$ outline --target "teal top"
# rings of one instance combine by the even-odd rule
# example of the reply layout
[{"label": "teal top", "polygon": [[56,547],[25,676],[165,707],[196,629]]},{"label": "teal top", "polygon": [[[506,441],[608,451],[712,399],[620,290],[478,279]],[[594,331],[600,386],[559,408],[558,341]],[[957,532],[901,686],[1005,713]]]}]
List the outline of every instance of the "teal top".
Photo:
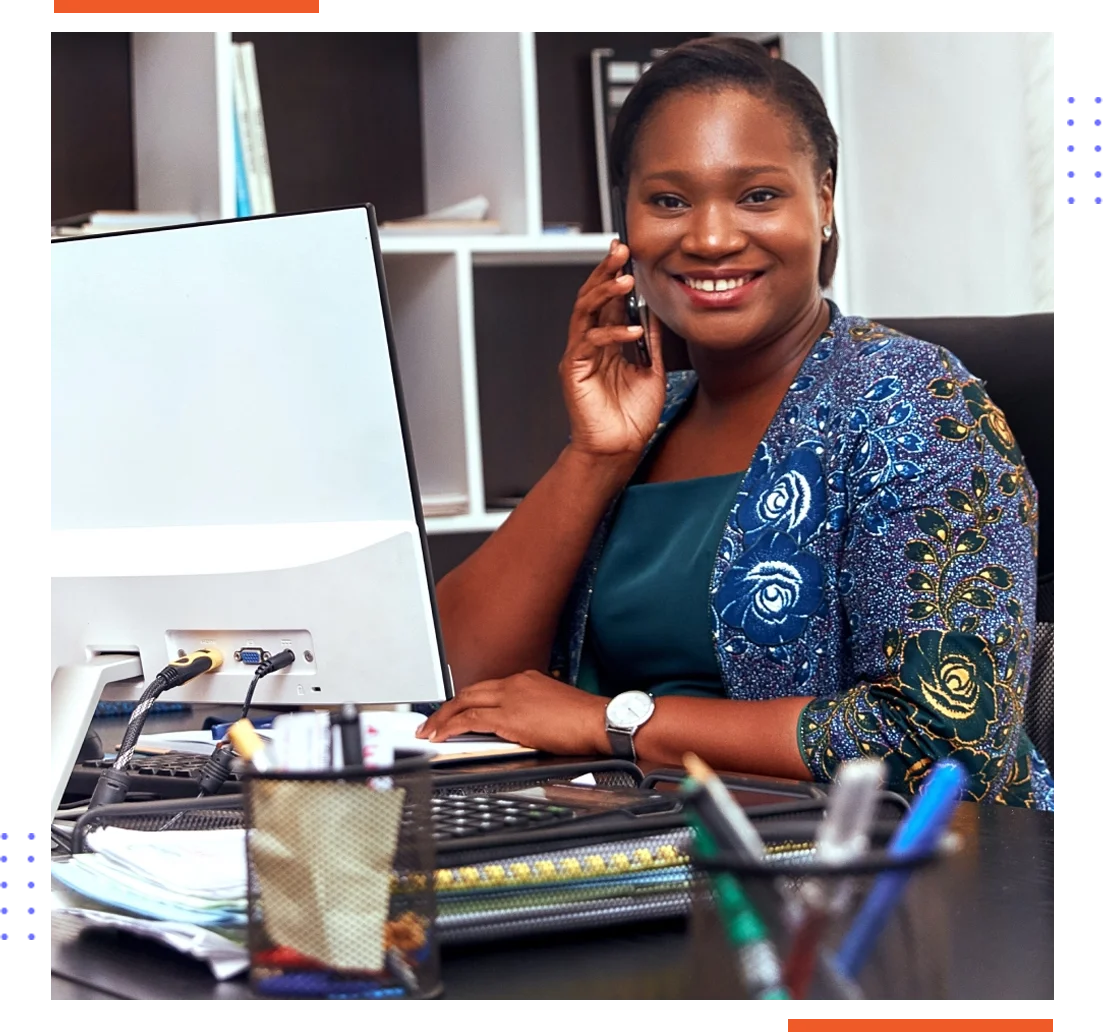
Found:
[{"label": "teal top", "polygon": [[595,574],[579,687],[609,697],[632,688],[647,691],[654,695],[676,694],[726,698],[712,636],[709,588],[723,529],[743,480],[743,472],[674,482],[642,483],[626,488]]}]

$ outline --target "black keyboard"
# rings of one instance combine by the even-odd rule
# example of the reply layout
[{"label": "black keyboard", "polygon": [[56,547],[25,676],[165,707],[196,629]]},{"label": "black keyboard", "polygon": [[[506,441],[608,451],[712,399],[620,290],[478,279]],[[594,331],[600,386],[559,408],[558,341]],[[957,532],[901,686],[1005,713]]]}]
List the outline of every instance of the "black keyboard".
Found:
[{"label": "black keyboard", "polygon": [[432,815],[435,840],[448,840],[479,836],[500,832],[531,830],[575,819],[572,809],[543,802],[513,799],[489,794],[459,797],[435,797],[432,802]]},{"label": "black keyboard", "polygon": [[[179,752],[155,755],[136,755],[127,768],[131,776],[129,795],[134,796],[147,794],[163,798],[184,798],[197,796],[197,780],[207,757],[199,754]],[[90,797],[101,772],[113,766],[113,760],[85,760],[75,766],[66,791],[66,797],[72,799]],[[240,793],[242,786],[240,776],[232,770],[219,794]]]}]

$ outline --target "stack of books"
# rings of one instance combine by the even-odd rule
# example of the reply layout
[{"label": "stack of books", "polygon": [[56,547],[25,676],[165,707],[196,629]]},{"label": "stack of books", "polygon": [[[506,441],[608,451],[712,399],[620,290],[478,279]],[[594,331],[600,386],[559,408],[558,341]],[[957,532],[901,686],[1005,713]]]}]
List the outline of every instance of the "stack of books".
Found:
[{"label": "stack of books", "polygon": [[158,228],[198,222],[197,215],[186,212],[145,212],[118,210],[101,210],[54,220],[51,229],[52,237],[70,237]]},{"label": "stack of books", "polygon": [[274,213],[276,209],[254,47],[251,42],[233,43],[234,61],[234,125],[236,212],[239,217]]}]

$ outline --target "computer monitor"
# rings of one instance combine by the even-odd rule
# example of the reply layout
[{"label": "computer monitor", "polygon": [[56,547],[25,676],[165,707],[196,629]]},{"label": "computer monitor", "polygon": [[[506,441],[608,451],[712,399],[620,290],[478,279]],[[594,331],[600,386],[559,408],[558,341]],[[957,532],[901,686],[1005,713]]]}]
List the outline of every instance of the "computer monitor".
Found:
[{"label": "computer monitor", "polygon": [[420,500],[402,397],[374,213],[363,206],[57,241],[52,244],[52,760],[55,810],[102,691],[110,685],[110,698],[138,698],[143,684],[179,655],[214,645],[224,654],[223,667],[175,689],[165,700],[240,705],[252,678],[249,650],[295,651],[294,664],[259,681],[253,704],[322,705],[443,701],[452,693],[436,611]]}]

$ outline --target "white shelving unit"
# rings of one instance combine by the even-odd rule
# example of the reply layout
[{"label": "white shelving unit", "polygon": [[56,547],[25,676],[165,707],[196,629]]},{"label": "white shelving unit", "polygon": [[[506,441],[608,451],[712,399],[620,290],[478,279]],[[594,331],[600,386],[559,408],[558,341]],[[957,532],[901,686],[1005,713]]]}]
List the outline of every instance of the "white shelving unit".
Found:
[{"label": "white shelving unit", "polygon": [[[427,517],[429,533],[487,532],[499,526],[508,513],[486,510],[475,319],[476,270],[484,266],[580,265],[580,277],[605,254],[609,241],[605,234],[543,234],[543,223],[535,34],[531,33],[424,33],[419,36],[419,51],[425,203],[428,211],[482,193],[504,232],[494,236],[380,236],[416,464],[426,506],[459,498],[468,500],[465,515]],[[137,205],[140,209],[193,210],[205,219],[235,216],[231,33],[213,33],[136,33],[132,34],[133,124]],[[818,36],[796,34],[793,49],[819,57]],[[819,67],[807,71],[819,82]]]},{"label": "white shelving unit", "polygon": [[[466,497],[468,510],[464,515],[427,517],[429,533],[486,532],[498,527],[509,513],[485,509],[474,318],[474,267],[481,265],[596,263],[609,245],[604,234],[543,235],[534,38],[533,33],[424,33],[419,39],[426,207],[431,210],[481,193],[490,199],[490,217],[499,220],[505,232],[494,236],[380,236],[417,469],[426,506]],[[205,219],[235,216],[231,33],[133,33],[132,42],[136,195],[139,209],[191,210]]]}]

